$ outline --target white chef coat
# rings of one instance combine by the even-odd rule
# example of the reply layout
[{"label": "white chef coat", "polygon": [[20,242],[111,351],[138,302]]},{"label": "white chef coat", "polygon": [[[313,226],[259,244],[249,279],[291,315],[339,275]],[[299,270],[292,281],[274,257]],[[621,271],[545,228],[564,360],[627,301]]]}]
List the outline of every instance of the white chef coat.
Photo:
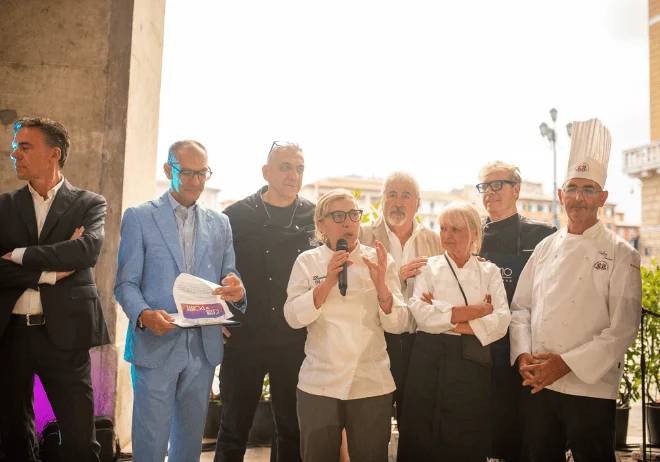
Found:
[{"label": "white chef coat", "polygon": [[[467,298],[468,304],[475,305],[483,302],[486,294],[490,294],[494,312],[483,317],[468,321],[475,335],[484,346],[502,338],[506,333],[511,318],[505,289],[499,268],[491,262],[479,262],[473,255],[460,269],[447,253],[445,254],[429,258],[427,265],[421,268],[421,274],[417,276],[413,294],[409,302],[409,308],[417,323],[417,330],[433,334],[445,333],[455,335],[460,335],[449,331],[458,325],[451,323],[453,307],[465,306],[465,302],[456,279],[447,263],[445,255],[449,258]],[[420,299],[426,291],[433,295],[433,304],[430,305]]]},{"label": "white chef coat", "polygon": [[641,296],[640,255],[627,242],[608,229],[600,221],[580,235],[571,234],[564,228],[542,241],[536,248],[521,275],[512,303],[512,320],[510,330],[512,365],[522,352],[560,354],[572,371],[546,388],[565,394],[616,400],[623,369],[624,354],[637,335],[641,316]]},{"label": "white chef coat", "polygon": [[328,264],[334,252],[326,245],[301,253],[294,264],[287,289],[288,297],[284,307],[284,315],[289,325],[296,329],[306,327],[308,332],[305,348],[306,357],[300,370],[298,388],[307,393],[344,400],[363,398],[384,395],[395,390],[383,332],[402,333],[408,319],[408,310],[401,294],[400,285],[393,259],[388,255],[386,283],[393,295],[392,313],[386,315],[379,306],[376,289],[370,277],[368,268],[362,260],[363,256],[377,262],[376,250],[358,243],[348,258],[354,263],[348,268],[347,289],[346,296],[342,296],[337,285],[332,288],[322,306],[316,310],[313,299],[313,289],[325,279]]}]

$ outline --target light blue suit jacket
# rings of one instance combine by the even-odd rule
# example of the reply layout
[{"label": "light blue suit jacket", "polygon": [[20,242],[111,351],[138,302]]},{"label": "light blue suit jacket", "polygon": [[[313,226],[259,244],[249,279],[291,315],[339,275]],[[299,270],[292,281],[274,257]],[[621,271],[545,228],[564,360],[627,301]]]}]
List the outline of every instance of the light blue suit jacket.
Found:
[{"label": "light blue suit jacket", "polygon": [[[177,312],[172,292],[174,282],[178,275],[185,271],[184,257],[173,211],[166,192],[161,198],[126,209],[121,225],[121,238],[118,256],[118,266],[114,294],[130,321],[126,339],[125,360],[139,366],[151,368],[160,367],[165,361],[182,352],[173,351],[177,338],[183,333],[183,329],[176,328],[159,337],[148,329],[142,330],[135,328],[139,314],[146,309],[161,310],[171,313]],[[230,223],[226,216],[198,205],[196,209],[196,227],[193,275],[218,284],[231,272],[240,277],[235,267],[235,257]],[[218,325],[201,327],[204,348],[207,359],[212,366],[219,365],[223,355],[222,328]],[[238,309],[245,311],[245,303]]]}]

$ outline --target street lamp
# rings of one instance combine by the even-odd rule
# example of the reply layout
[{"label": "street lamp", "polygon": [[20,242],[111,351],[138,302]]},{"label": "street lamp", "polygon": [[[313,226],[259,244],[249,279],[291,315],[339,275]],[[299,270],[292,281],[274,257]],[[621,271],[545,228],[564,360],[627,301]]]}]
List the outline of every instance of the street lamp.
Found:
[{"label": "street lamp", "polygon": [[[553,212],[553,225],[558,229],[560,228],[557,213],[557,182],[556,153],[556,128],[557,110],[553,107],[550,111],[550,113],[553,125],[550,128],[546,123],[542,123],[539,127],[542,137],[546,138],[551,142],[553,150],[553,169],[554,173],[553,180],[553,206],[552,204]],[[572,123],[568,123],[566,127],[569,138],[572,133]]]}]

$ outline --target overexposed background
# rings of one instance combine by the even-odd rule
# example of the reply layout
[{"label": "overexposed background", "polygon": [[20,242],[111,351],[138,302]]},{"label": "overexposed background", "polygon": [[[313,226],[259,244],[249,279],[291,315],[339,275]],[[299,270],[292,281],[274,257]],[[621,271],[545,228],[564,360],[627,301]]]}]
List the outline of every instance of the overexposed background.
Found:
[{"label": "overexposed background", "polygon": [[410,170],[419,180],[423,189],[447,190],[476,182],[478,167],[496,158],[519,165],[526,180],[542,182],[548,194],[552,187],[552,149],[538,131],[540,122],[550,123],[549,108],[558,108],[558,184],[563,181],[570,142],[565,129],[567,122],[597,117],[610,129],[613,139],[607,187],[611,200],[630,222],[640,221],[640,188],[637,180],[628,179],[621,171],[621,151],[649,142],[648,3],[644,0],[466,1],[405,1],[339,0],[332,2],[282,0],[272,1],[169,0],[167,4],[159,140],[159,164],[165,161],[167,148],[176,139],[193,138],[205,144],[211,153],[212,185],[221,188],[224,199],[239,199],[256,191],[263,182],[260,170],[273,140],[299,141],[306,155],[305,184],[326,176],[358,175],[383,177],[393,169]]}]

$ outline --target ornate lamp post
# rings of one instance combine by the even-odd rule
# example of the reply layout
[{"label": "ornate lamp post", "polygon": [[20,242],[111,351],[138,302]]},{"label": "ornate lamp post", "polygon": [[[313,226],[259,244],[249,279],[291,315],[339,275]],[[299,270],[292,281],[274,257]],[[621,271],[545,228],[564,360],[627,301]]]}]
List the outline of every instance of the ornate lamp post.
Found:
[{"label": "ornate lamp post", "polygon": [[[553,224],[558,230],[560,226],[557,216],[557,181],[556,150],[556,128],[557,110],[553,107],[550,111],[552,122],[552,127],[549,127],[545,122],[540,125],[540,129],[541,135],[549,140],[552,145],[553,151],[553,202],[552,206],[553,210]],[[566,127],[569,138],[572,132],[572,123],[568,123]]]}]

